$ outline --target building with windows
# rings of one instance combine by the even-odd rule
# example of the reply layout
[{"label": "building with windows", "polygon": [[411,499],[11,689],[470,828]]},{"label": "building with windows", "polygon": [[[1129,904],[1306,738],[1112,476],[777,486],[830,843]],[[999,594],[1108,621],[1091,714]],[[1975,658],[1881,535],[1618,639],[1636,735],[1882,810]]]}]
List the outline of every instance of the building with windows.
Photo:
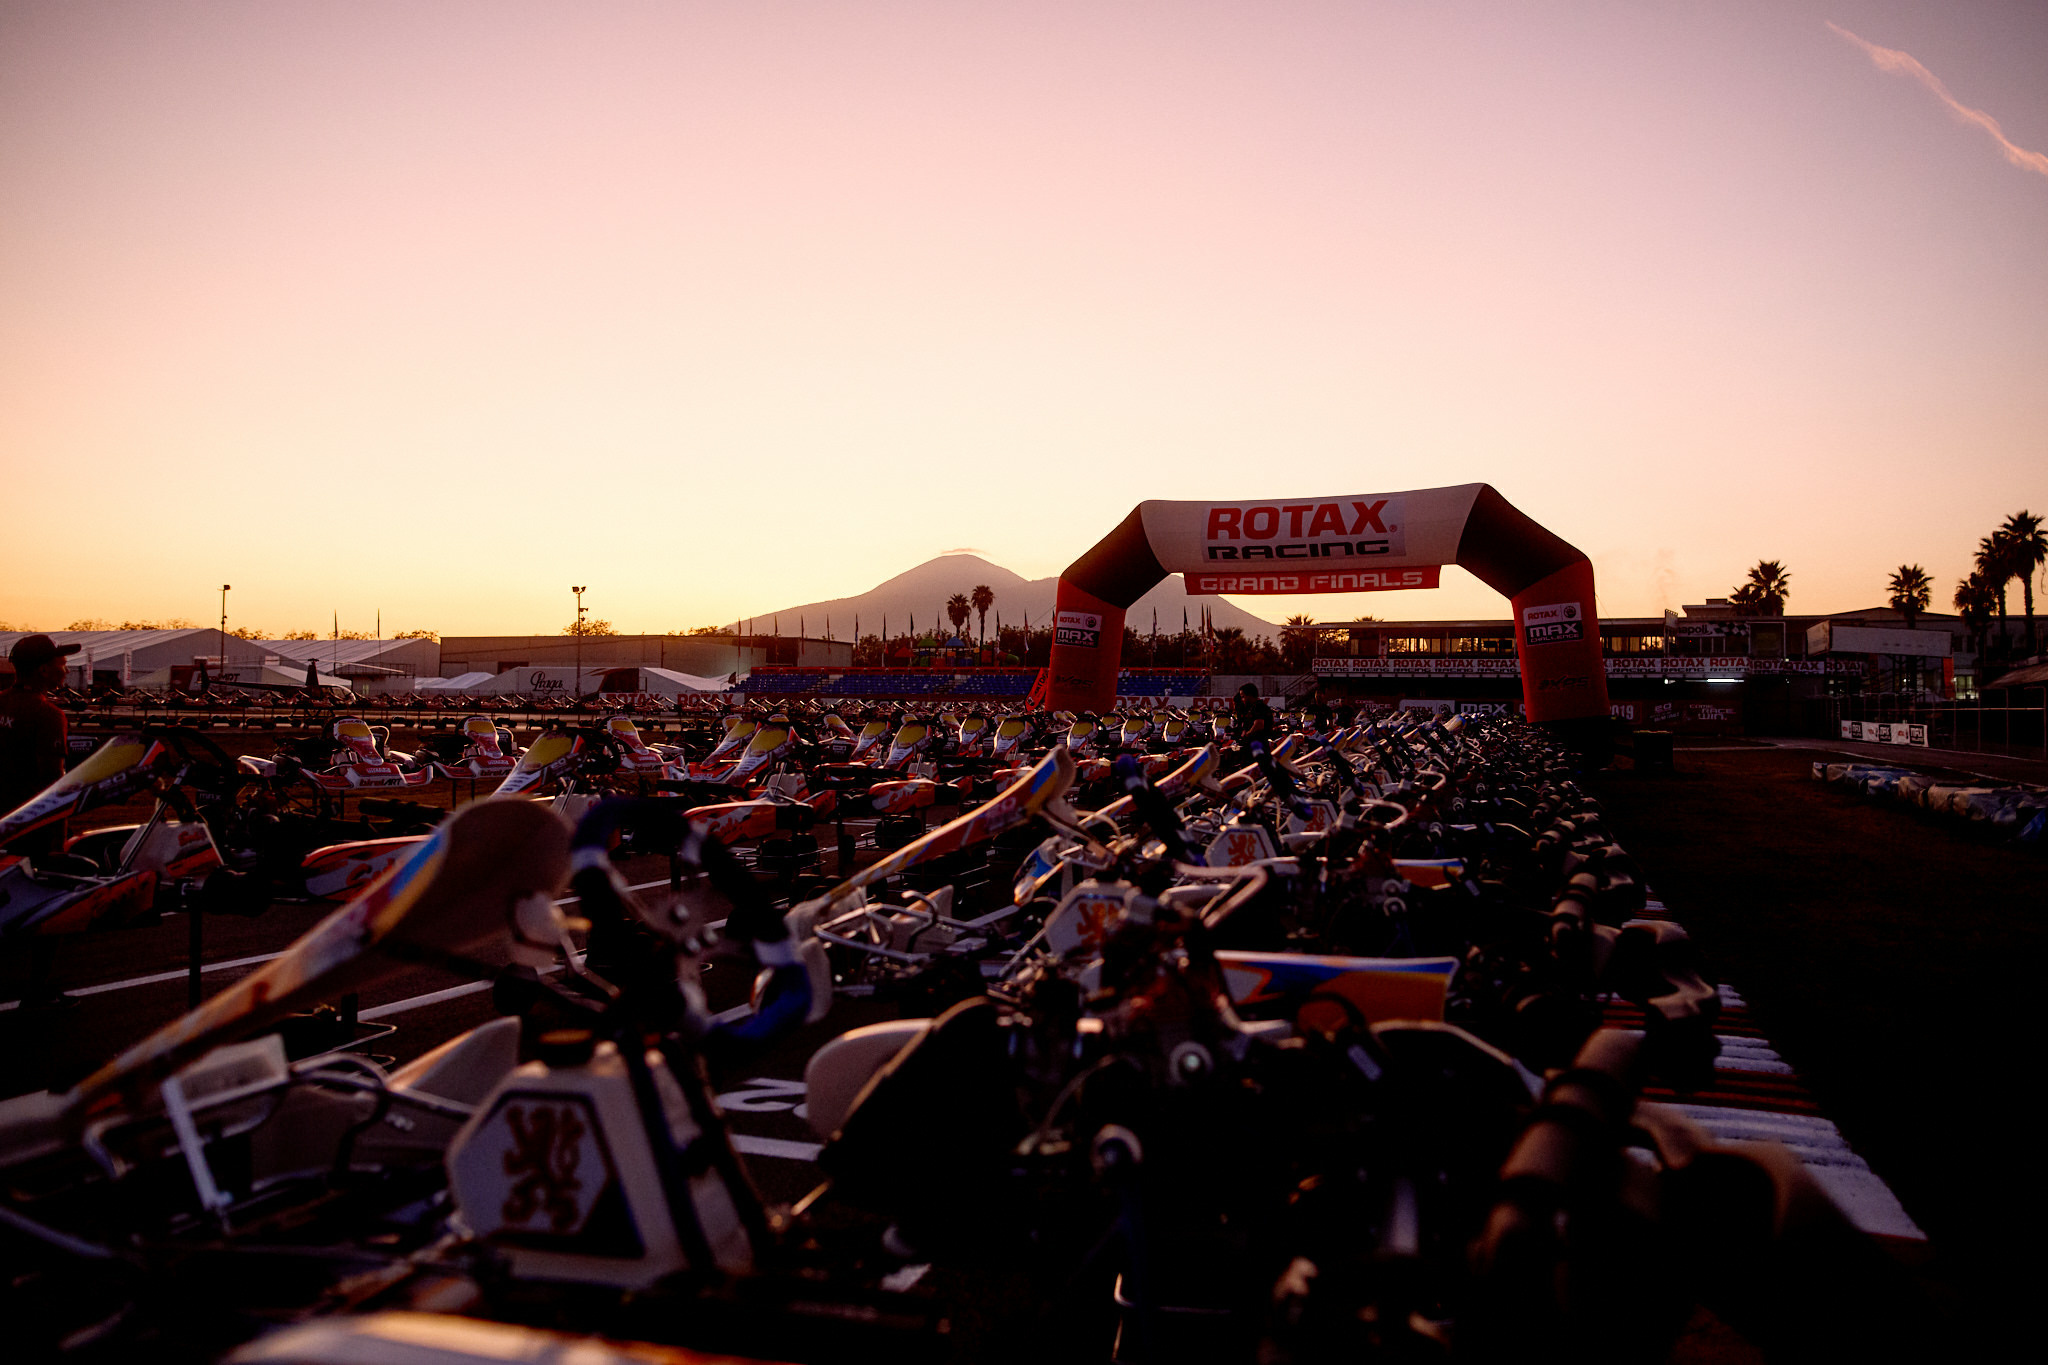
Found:
[{"label": "building with windows", "polygon": [[[1886,606],[1827,615],[1743,616],[1725,599],[1710,599],[1661,616],[1602,620],[1600,626],[1613,713],[1626,723],[1716,732],[1803,733],[1826,726],[1832,696],[1871,693],[1950,698],[1975,695],[1975,654],[1959,617],[1921,612],[1909,626],[1902,614]],[[1521,698],[1514,626],[1506,619],[1318,623],[1313,671],[1324,690],[1389,703],[1449,705],[1466,710],[1518,712]]]}]

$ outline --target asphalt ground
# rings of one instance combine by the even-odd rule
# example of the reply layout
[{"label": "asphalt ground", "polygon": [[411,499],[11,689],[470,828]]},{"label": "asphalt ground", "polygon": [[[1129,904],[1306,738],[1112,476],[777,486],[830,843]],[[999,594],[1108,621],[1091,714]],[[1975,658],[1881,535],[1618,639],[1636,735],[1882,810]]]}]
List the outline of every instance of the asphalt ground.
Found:
[{"label": "asphalt ground", "polygon": [[[1814,749],[1730,746],[1679,750],[1670,776],[1611,771],[1591,780],[1617,838],[1642,863],[1652,886],[1697,941],[1710,971],[1743,994],[1756,1021],[1930,1239],[1919,1275],[1958,1338],[2007,1341],[2037,1336],[2036,1285],[2045,1262],[2038,1230],[2048,1212],[2048,1180],[2032,1148],[2048,1024],[2040,1005],[2048,933],[2048,856],[1906,807],[1870,802],[1811,778]],[[1921,756],[1892,752],[1889,761],[1937,770]]]}]

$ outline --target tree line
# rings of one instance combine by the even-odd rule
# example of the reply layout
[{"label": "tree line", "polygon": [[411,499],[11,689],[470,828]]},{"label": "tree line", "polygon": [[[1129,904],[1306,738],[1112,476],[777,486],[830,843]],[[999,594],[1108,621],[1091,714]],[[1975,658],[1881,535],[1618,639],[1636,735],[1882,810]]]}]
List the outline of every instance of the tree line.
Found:
[{"label": "tree line", "polygon": [[[1955,586],[1951,599],[1976,653],[2010,658],[2014,652],[2009,630],[2010,588],[2018,583],[2025,626],[2025,656],[2039,655],[2040,643],[2035,612],[2034,576],[2048,561],[2048,534],[2043,517],[2023,509],[2008,516],[2004,522],[1978,542],[1972,571]],[[1781,561],[1763,560],[1749,570],[1746,580],[1730,592],[1730,603],[1740,615],[1783,616],[1792,577]],[[1932,606],[1934,583],[1922,564],[1901,564],[1887,579],[1887,605],[1904,615],[1908,629],[1916,626],[1918,615]],[[1995,642],[1987,629],[1994,617],[1998,623]]]},{"label": "tree line", "polygon": [[2008,621],[2008,587],[2017,579],[2022,591],[2027,656],[2037,655],[2040,648],[2035,617],[2034,574],[2048,559],[2048,531],[2044,531],[2043,518],[2024,509],[2011,515],[1990,534],[1980,539],[1971,573],[1958,583],[1951,599],[1974,643],[1980,641],[1995,611],[2001,653],[2011,655]]}]

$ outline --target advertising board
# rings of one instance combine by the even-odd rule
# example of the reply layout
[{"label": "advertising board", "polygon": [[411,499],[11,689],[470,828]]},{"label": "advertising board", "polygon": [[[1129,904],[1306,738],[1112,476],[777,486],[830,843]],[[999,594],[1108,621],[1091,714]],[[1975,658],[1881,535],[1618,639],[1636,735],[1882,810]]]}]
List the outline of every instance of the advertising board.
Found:
[{"label": "advertising board", "polygon": [[1923,723],[1902,721],[1888,722],[1842,720],[1840,724],[1840,739],[1860,742],[1919,747],[1928,747],[1927,726]]}]

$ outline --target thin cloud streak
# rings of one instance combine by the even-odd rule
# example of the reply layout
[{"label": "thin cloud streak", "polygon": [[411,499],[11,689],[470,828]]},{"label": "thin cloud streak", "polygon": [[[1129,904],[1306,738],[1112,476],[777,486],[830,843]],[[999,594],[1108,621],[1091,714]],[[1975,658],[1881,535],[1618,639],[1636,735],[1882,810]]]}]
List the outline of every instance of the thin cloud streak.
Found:
[{"label": "thin cloud streak", "polygon": [[2048,176],[2048,155],[2019,147],[2005,136],[1998,121],[1987,113],[1964,105],[1955,98],[1938,78],[1908,53],[1875,45],[1831,21],[1825,21],[1829,28],[1862,50],[1880,70],[1907,74],[1917,80],[1944,102],[1958,119],[1980,127],[1998,143],[2006,160],[2017,167]]}]

